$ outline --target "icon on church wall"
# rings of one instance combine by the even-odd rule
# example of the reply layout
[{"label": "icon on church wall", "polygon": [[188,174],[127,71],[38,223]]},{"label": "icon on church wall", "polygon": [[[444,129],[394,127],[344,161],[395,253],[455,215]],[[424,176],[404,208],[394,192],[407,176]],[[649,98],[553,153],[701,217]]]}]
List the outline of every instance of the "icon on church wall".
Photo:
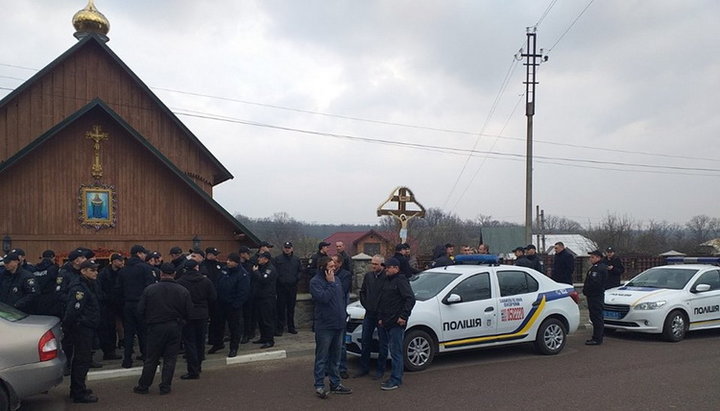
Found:
[{"label": "icon on church wall", "polygon": [[81,225],[98,230],[102,228],[109,228],[115,226],[116,219],[115,215],[116,207],[116,200],[113,186],[103,185],[97,185],[87,186],[83,185],[80,189],[80,196],[79,200],[80,210],[80,214],[79,218]]}]

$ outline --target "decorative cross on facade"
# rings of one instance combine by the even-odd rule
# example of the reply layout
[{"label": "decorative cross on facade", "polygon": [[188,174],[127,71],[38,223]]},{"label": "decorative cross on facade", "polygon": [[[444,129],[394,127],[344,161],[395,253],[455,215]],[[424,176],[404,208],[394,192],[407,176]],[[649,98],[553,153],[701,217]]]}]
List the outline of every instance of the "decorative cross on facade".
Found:
[{"label": "decorative cross on facade", "polygon": [[[377,216],[383,216],[388,215],[393,217],[399,221],[401,226],[400,233],[401,242],[405,243],[407,241],[408,223],[411,218],[417,217],[421,218],[425,216],[425,208],[415,199],[414,195],[410,189],[406,187],[397,187],[391,193],[387,200],[380,205],[377,210]],[[394,208],[384,208],[393,202],[397,203]],[[412,208],[408,209],[409,204]]]},{"label": "decorative cross on facade", "polygon": [[103,171],[100,159],[100,142],[109,138],[109,134],[101,132],[101,126],[98,125],[94,125],[91,131],[86,132],[85,137],[94,141],[94,159],[91,171],[92,176],[97,180],[101,179],[103,175]]}]

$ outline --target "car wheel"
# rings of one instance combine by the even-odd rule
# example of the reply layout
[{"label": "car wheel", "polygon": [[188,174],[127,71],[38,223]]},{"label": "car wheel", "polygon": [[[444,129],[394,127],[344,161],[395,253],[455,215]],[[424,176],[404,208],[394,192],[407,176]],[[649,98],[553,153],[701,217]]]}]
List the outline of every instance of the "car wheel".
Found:
[{"label": "car wheel", "polygon": [[566,343],[566,331],[562,322],[554,318],[548,318],[539,326],[535,342],[535,348],[540,354],[549,355],[554,355],[562,351]]},{"label": "car wheel", "polygon": [[425,331],[418,329],[414,329],[405,334],[404,341],[404,365],[406,370],[411,371],[418,371],[426,369],[433,360],[436,350],[434,339]]},{"label": "car wheel", "polygon": [[679,310],[673,310],[665,320],[663,330],[663,337],[666,341],[675,342],[681,341],[684,337],[688,328],[687,319],[684,313]]}]

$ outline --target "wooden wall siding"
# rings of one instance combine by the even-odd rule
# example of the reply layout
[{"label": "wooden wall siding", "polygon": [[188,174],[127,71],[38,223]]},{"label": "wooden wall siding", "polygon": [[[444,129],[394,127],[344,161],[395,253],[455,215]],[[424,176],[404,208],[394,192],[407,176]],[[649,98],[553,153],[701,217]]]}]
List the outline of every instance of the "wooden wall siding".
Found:
[{"label": "wooden wall siding", "polygon": [[[168,248],[178,242],[188,243],[196,234],[202,239],[214,241],[214,246],[236,249],[239,242],[234,240],[234,226],[218,211],[203,199],[161,162],[145,147],[115,124],[107,114],[96,108],[48,140],[19,162],[5,170],[0,181],[0,193],[4,193],[0,215],[0,235],[11,235],[15,246],[39,252],[50,244],[63,244],[68,250],[79,244],[111,248],[128,247],[137,242]],[[83,136],[95,124],[100,124],[111,136],[102,143],[101,158],[104,174],[101,183],[115,185],[118,202],[116,227],[98,231],[80,226],[78,219],[78,196],[80,185],[92,183],[91,168],[93,157],[92,143]]]},{"label": "wooden wall siding", "polygon": [[185,134],[123,70],[96,43],[88,42],[83,48],[78,50],[53,70],[0,109],[0,161],[9,158],[43,133],[97,97],[105,102],[153,145],[183,171],[202,176],[202,180],[194,179],[197,184],[210,195],[217,176],[223,171],[213,164],[200,147]]}]

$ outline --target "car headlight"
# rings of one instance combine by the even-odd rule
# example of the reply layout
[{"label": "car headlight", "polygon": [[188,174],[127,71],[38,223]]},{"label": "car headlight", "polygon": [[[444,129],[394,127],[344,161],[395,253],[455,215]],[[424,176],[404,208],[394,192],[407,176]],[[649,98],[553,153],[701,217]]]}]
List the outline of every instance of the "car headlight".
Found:
[{"label": "car headlight", "polygon": [[636,305],[633,307],[637,310],[654,310],[659,308],[665,305],[667,301],[655,301],[653,302],[644,302]]}]

